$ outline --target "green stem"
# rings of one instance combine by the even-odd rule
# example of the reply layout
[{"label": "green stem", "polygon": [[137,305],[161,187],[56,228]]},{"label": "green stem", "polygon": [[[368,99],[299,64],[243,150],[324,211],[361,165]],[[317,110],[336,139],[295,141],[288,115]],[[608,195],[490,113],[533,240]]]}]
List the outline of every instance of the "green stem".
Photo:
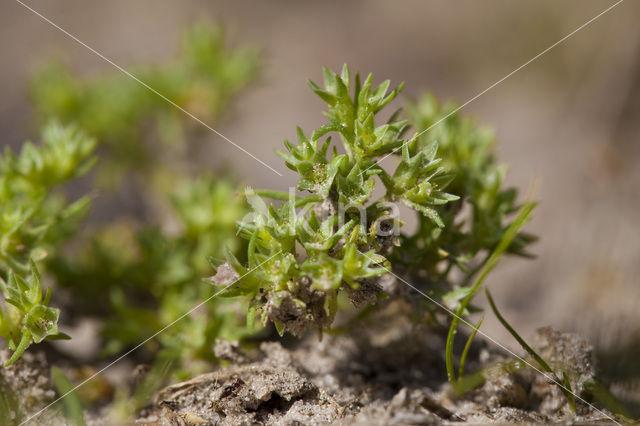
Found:
[{"label": "green stem", "polygon": [[544,370],[551,373],[554,373],[550,366],[526,343],[504,318],[498,310],[496,306],[489,290],[485,288],[485,293],[492,309],[494,313],[500,322],[518,342],[527,353],[529,353]]},{"label": "green stem", "polygon": [[530,202],[526,202],[520,209],[517,216],[503,235],[499,243],[489,257],[475,281],[471,287],[471,291],[462,301],[451,323],[447,337],[445,357],[447,375],[450,383],[455,384],[456,380],[453,362],[453,345],[459,321],[462,317],[464,311],[467,307],[472,299],[479,290],[483,282],[496,265],[501,256],[507,249],[520,230],[527,221],[536,203]]},{"label": "green stem", "polygon": [[464,369],[466,361],[466,359],[472,343],[483,321],[483,318],[481,318],[472,331],[468,338],[461,356],[458,374],[458,381],[461,379],[464,373]]},{"label": "green stem", "polygon": [[561,383],[560,380],[555,373],[543,358],[534,351],[505,319],[498,310],[488,289],[485,289],[486,296],[494,313],[500,322],[518,342],[521,346],[540,366],[544,370],[553,376],[553,380],[563,393],[564,394],[571,409],[574,414],[576,409],[574,396],[567,376],[565,372],[563,372],[563,377],[564,387]]}]

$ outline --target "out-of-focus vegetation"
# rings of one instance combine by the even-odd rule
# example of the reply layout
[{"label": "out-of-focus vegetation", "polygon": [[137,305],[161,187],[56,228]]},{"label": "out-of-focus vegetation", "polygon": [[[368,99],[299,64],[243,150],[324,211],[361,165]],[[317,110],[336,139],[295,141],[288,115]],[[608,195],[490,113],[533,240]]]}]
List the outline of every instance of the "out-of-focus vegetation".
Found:
[{"label": "out-of-focus vegetation", "polygon": [[[79,250],[52,258],[48,266],[61,287],[68,290],[79,303],[78,313],[97,317],[105,322],[102,334],[106,341],[103,351],[104,355],[116,354],[139,343],[213,295],[216,289],[203,279],[213,271],[206,260],[211,256],[223,256],[224,248],[235,252],[242,246],[234,238],[234,223],[245,213],[245,206],[235,192],[235,187],[227,180],[217,180],[207,174],[194,179],[186,179],[179,183],[171,198],[172,212],[175,216],[177,230],[173,232],[156,225],[143,224],[122,220],[100,229],[78,243]],[[246,335],[244,323],[233,302],[215,299],[162,332],[147,348],[154,352],[160,350],[159,357],[181,362],[191,375],[203,367],[197,361],[214,361],[213,348],[214,340],[219,337],[235,340]]]},{"label": "out-of-focus vegetation", "polygon": [[[196,130],[203,130],[201,125],[191,119],[185,120],[185,115],[160,96],[129,76],[117,71],[95,77],[85,78],[75,76],[71,70],[55,61],[42,69],[32,82],[31,93],[38,117],[42,122],[54,117],[64,123],[72,122],[98,140],[101,147],[100,176],[102,182],[114,184],[124,173],[152,173],[157,163],[164,160],[165,166],[179,166],[189,148],[186,144]],[[255,78],[258,66],[257,51],[252,47],[227,48],[222,27],[199,24],[185,33],[179,55],[164,65],[131,67],[128,71],[151,88],[204,121],[216,120],[225,112],[234,96]]]},{"label": "out-of-focus vegetation", "polygon": [[[106,225],[91,224],[60,253],[49,250],[47,256],[20,248],[21,273],[28,273],[28,257],[46,258],[46,273],[69,299],[66,321],[73,322],[86,317],[97,317],[102,323],[103,355],[117,354],[139,343],[214,294],[216,289],[202,279],[213,272],[207,259],[223,257],[225,248],[239,255],[244,243],[235,239],[235,222],[245,214],[245,205],[231,180],[194,169],[190,147],[186,141],[197,139],[198,124],[165,100],[128,76],[117,71],[96,77],[79,77],[57,62],[44,67],[32,83],[32,95],[40,121],[54,120],[72,124],[93,138],[73,151],[63,144],[51,145],[52,129],[45,133],[45,146],[52,154],[43,160],[33,159],[33,146],[26,145],[14,168],[9,156],[2,170],[24,174],[30,160],[38,172],[36,185],[53,185],[60,180],[78,175],[88,168],[80,163],[98,141],[98,167],[93,182],[106,189],[100,194],[109,198],[109,188],[123,188],[144,200],[144,211],[118,211]],[[179,55],[164,65],[138,67],[131,70],[140,80],[203,120],[214,121],[221,118],[235,95],[256,77],[258,65],[257,51],[251,47],[228,48],[221,27],[199,24],[186,32]],[[247,334],[243,317],[238,317],[235,302],[215,299],[170,327],[144,348],[162,362],[173,361],[173,372],[193,374],[215,359],[212,349],[215,338],[239,339]],[[87,207],[85,198],[68,208],[48,201],[41,210],[13,209],[4,216],[3,224],[24,238],[4,237],[3,254],[11,255],[13,246],[30,247],[23,239],[59,241],[73,232],[62,220]],[[59,311],[47,312],[47,319],[57,320]],[[12,278],[5,287],[10,287],[23,281]],[[25,215],[40,219],[37,223],[26,222]],[[51,236],[46,240],[41,236],[45,226]],[[12,335],[8,338],[17,345],[21,338]],[[36,192],[32,198],[43,198]]]},{"label": "out-of-focus vegetation", "polygon": [[42,133],[42,144],[25,143],[17,156],[8,147],[0,158],[0,288],[5,304],[4,308],[0,307],[0,334],[14,353],[7,363],[14,363],[32,343],[38,343],[47,338],[64,338],[57,325],[61,310],[49,306],[51,295],[50,287],[44,290],[36,262],[58,251],[61,243],[77,230],[78,221],[85,213],[90,202],[86,196],[70,203],[59,190],[60,186],[85,173],[93,163],[92,153],[95,147],[95,141],[71,127],[64,127],[56,123],[50,123]]}]

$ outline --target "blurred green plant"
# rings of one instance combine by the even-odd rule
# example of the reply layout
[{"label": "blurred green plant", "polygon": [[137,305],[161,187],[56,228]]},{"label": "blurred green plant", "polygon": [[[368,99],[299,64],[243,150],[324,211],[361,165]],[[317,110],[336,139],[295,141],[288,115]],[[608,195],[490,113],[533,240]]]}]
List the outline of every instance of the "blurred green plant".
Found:
[{"label": "blurred green plant", "polygon": [[65,417],[71,421],[75,426],[85,426],[86,424],[84,417],[83,406],[81,400],[75,392],[74,386],[65,375],[63,371],[58,366],[51,366],[51,375],[55,388],[59,395],[64,395],[64,398],[60,401]]},{"label": "blurred green plant", "polygon": [[[105,323],[102,334],[106,341],[102,354],[112,354],[120,352],[153,334],[213,294],[216,288],[202,279],[212,271],[207,259],[209,253],[223,254],[224,247],[236,252],[244,245],[235,238],[234,223],[246,213],[246,206],[229,181],[203,175],[195,180],[185,178],[177,186],[171,199],[175,222],[173,231],[157,226],[147,225],[141,226],[122,220],[100,230],[78,245],[81,249],[74,254],[55,257],[49,266],[61,287],[70,290],[76,299],[88,302],[85,315],[93,315],[103,319]],[[239,339],[248,334],[237,302],[214,299],[158,336],[158,341],[147,348],[154,352],[160,350],[159,357],[166,361],[173,360],[175,369],[185,366],[184,374],[191,374],[205,367],[197,361],[215,361],[212,349],[216,338]],[[101,306],[94,303],[97,297],[102,300]]]},{"label": "blurred green plant", "polygon": [[[324,68],[324,89],[310,81],[311,89],[328,104],[328,123],[308,136],[298,128],[298,145],[285,141],[287,152],[279,152],[288,167],[301,175],[296,190],[310,192],[306,196],[270,191],[246,191],[254,212],[239,224],[240,235],[249,241],[246,266],[228,253],[228,263],[213,280],[226,286],[229,266],[242,278],[225,293],[228,297],[242,295],[251,298],[248,321],[252,325],[255,315],[260,315],[262,324],[272,321],[281,334],[287,331],[299,336],[309,327],[321,329],[330,327],[336,313],[338,293],[345,292],[355,304],[375,303],[384,293],[378,279],[392,267],[405,275],[415,275],[426,289],[439,300],[454,308],[470,291],[466,284],[488,260],[475,259],[482,252],[489,253],[498,244],[509,225],[508,216],[517,210],[515,190],[501,188],[505,169],[495,164],[490,133],[477,129],[472,121],[453,115],[439,127],[436,135],[420,132],[447,112],[440,109],[431,96],[416,104],[410,104],[409,115],[417,130],[413,137],[402,139],[409,128],[409,121],[398,119],[400,111],[394,112],[384,124],[376,125],[376,117],[396,96],[404,85],[389,91],[390,81],[374,86],[370,74],[363,82],[345,66],[339,75]],[[400,202],[418,213],[419,230],[411,235],[398,235],[391,231],[403,224],[393,210]],[[508,247],[511,252],[521,254],[532,238],[520,233]],[[387,172],[377,161],[394,155],[397,164],[392,172]],[[329,133],[338,133],[342,154],[335,146],[329,154],[330,136],[322,140]],[[465,280],[456,282],[450,273],[454,265],[466,274]],[[281,205],[266,205],[258,195],[281,200]],[[373,196],[377,177],[384,190],[381,196]],[[471,214],[462,212],[466,205]]]},{"label": "blurred green plant", "polygon": [[44,128],[41,145],[26,142],[17,156],[8,147],[0,158],[0,290],[4,299],[4,308],[0,307],[0,334],[6,341],[13,353],[7,364],[15,362],[32,343],[38,343],[45,339],[66,338],[64,334],[59,332],[57,324],[60,310],[49,306],[51,294],[50,288],[43,292],[40,274],[35,263],[54,253],[63,241],[73,233],[89,205],[89,197],[83,197],[70,204],[58,189],[62,185],[84,174],[94,162],[92,155],[96,142],[75,129],[52,122]]},{"label": "blurred green plant", "polygon": [[[64,255],[49,257],[47,265],[58,285],[73,297],[73,314],[80,317],[93,316],[103,321],[104,355],[123,351],[156,332],[211,295],[217,289],[201,279],[212,271],[207,257],[224,257],[224,248],[237,253],[246,245],[235,238],[235,224],[246,212],[246,202],[235,194],[235,187],[228,178],[218,178],[208,174],[191,175],[198,165],[194,144],[199,138],[200,125],[160,97],[130,77],[116,72],[93,78],[75,77],[67,68],[55,63],[42,69],[32,83],[32,97],[41,121],[53,117],[63,122],[72,122],[98,140],[100,157],[97,185],[109,187],[119,184],[143,202],[143,209],[134,211],[121,210],[112,215],[107,224],[92,227],[70,245]],[[178,57],[164,65],[133,68],[132,74],[200,119],[208,121],[219,119],[228,108],[233,97],[256,77],[258,66],[257,50],[252,47],[227,48],[223,31],[219,26],[200,24],[186,31]],[[215,359],[212,349],[216,337],[239,339],[247,334],[242,313],[237,321],[236,302],[214,300],[164,332],[145,347],[165,362],[171,361],[178,374],[193,374]]]},{"label": "blurred green plant", "polygon": [[[174,165],[187,148],[184,141],[194,139],[193,134],[201,125],[183,117],[184,113],[130,77],[121,73],[112,73],[88,79],[75,77],[68,68],[58,63],[51,63],[43,68],[35,77],[31,86],[32,98],[41,121],[53,117],[65,123],[74,123],[99,141],[102,146],[100,181],[113,184],[126,172],[151,172],[158,161],[165,161],[165,166]],[[213,25],[199,24],[188,30],[183,38],[181,51],[175,59],[163,65],[133,67],[131,73],[152,88],[199,118],[206,121],[219,118],[227,109],[232,98],[256,77],[258,66],[257,50],[252,47],[226,48],[223,28]]]}]

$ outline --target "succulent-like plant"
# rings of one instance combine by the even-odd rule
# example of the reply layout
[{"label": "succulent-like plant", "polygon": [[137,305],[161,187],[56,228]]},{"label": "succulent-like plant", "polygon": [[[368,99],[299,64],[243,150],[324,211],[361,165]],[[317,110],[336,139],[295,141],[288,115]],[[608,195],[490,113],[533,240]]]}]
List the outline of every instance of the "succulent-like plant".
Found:
[{"label": "succulent-like plant", "polygon": [[60,309],[48,307],[51,294],[49,289],[43,294],[40,276],[35,261],[43,259],[53,252],[68,235],[72,234],[78,220],[88,207],[89,199],[84,197],[72,203],[67,203],[64,196],[56,190],[58,186],[85,173],[95,160],[91,157],[96,142],[73,128],[51,123],[44,129],[42,145],[35,145],[27,141],[18,155],[7,149],[0,159],[0,290],[5,301],[4,311],[0,306],[0,334],[14,352],[8,363],[14,363],[31,343],[40,343],[43,339],[65,337],[56,329]]},{"label": "succulent-like plant", "polygon": [[[288,167],[301,175],[296,189],[311,194],[302,196],[271,191],[247,191],[247,196],[255,212],[239,223],[240,235],[249,241],[246,266],[229,254],[227,262],[213,280],[227,286],[230,267],[241,279],[226,292],[227,296],[245,295],[250,297],[249,324],[258,313],[263,323],[273,321],[280,333],[287,331],[299,336],[309,327],[322,329],[330,326],[335,316],[338,294],[343,291],[357,304],[375,302],[383,292],[377,278],[387,272],[395,251],[405,251],[404,247],[398,247],[400,221],[395,203],[402,203],[419,213],[422,227],[442,233],[452,224],[452,213],[458,210],[460,195],[450,193],[447,188],[457,177],[447,171],[438,155],[438,142],[415,136],[403,139],[408,127],[407,120],[398,120],[399,110],[383,124],[376,123],[376,115],[397,96],[403,85],[390,91],[388,81],[374,87],[371,74],[362,82],[358,74],[352,77],[346,65],[339,75],[324,68],[324,89],[310,81],[311,89],[328,104],[328,123],[308,136],[299,128],[297,146],[285,140],[286,152],[278,152]],[[394,155],[398,164],[390,173],[376,161]],[[258,194],[281,200],[280,205],[266,205]],[[341,143],[330,150],[331,140],[327,133],[337,133]],[[373,196],[377,178],[384,190],[381,196]]]},{"label": "succulent-like plant", "polygon": [[[230,254],[213,281],[227,286],[237,279],[226,292],[227,296],[247,295],[250,300],[248,322],[252,325],[257,314],[264,325],[271,320],[281,334],[287,331],[299,336],[308,328],[324,329],[330,326],[336,313],[338,296],[342,291],[357,305],[373,303],[390,291],[379,278],[393,268],[397,273],[418,278],[419,285],[436,299],[454,309],[469,293],[468,283],[482,267],[510,224],[509,216],[517,210],[515,189],[502,189],[504,168],[495,164],[493,136],[472,121],[450,113],[454,106],[441,107],[433,97],[425,96],[419,103],[409,103],[409,121],[399,119],[401,111],[395,111],[383,125],[377,122],[377,116],[397,95],[404,85],[390,91],[389,80],[374,87],[371,74],[362,82],[358,74],[352,76],[345,65],[340,75],[324,68],[324,88],[310,81],[311,89],[328,104],[328,123],[308,136],[298,127],[298,144],[285,141],[286,152],[278,152],[288,167],[300,175],[296,190],[307,194],[247,190],[247,198],[255,211],[238,224],[240,235],[249,241],[246,266]],[[418,228],[411,236],[400,232],[399,202],[417,212]],[[524,247],[534,238],[519,233],[509,246],[511,252],[523,254]],[[378,162],[395,156],[395,168],[390,172]],[[451,272],[455,266],[463,273],[463,279],[456,281]],[[332,147],[330,133],[338,134],[341,143]],[[405,137],[410,121],[417,131],[410,137]],[[278,200],[279,204],[266,204],[259,195]],[[433,305],[425,299],[424,308],[433,315]],[[381,195],[376,196],[374,190],[379,181],[382,187]],[[437,122],[433,132],[422,131]],[[472,213],[463,214],[465,204]]]},{"label": "succulent-like plant", "polygon": [[52,290],[48,288],[43,296],[40,276],[36,264],[31,262],[31,272],[26,279],[12,271],[9,272],[7,283],[0,278],[0,289],[5,296],[6,308],[6,313],[0,309],[0,335],[4,337],[13,353],[7,363],[9,365],[16,361],[32,343],[39,343],[46,338],[69,338],[64,334],[59,332],[57,324],[60,310],[48,306]]}]

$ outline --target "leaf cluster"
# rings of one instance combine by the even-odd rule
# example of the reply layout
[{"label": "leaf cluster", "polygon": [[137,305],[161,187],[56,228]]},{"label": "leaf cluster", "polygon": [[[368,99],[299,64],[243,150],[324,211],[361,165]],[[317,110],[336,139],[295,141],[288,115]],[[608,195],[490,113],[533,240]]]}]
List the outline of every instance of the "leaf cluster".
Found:
[{"label": "leaf cluster", "polygon": [[0,158],[0,290],[4,299],[4,308],[0,307],[0,334],[14,352],[8,363],[14,363],[31,343],[40,343],[44,338],[59,338],[65,336],[58,332],[57,323],[60,310],[48,306],[51,297],[50,288],[43,294],[41,279],[35,261],[43,259],[56,250],[62,242],[73,232],[88,206],[89,200],[86,196],[70,203],[57,189],[61,185],[85,173],[95,161],[92,155],[96,142],[75,129],[52,122],[43,131],[41,144],[25,143],[18,155],[8,148]]},{"label": "leaf cluster", "polygon": [[[371,74],[362,80],[357,72],[353,77],[345,65],[340,75],[324,68],[324,88],[310,81],[309,86],[328,106],[328,123],[313,132],[309,137],[298,127],[298,144],[285,141],[286,151],[278,152],[288,167],[300,175],[297,190],[311,193],[305,196],[269,191],[258,192],[246,191],[254,212],[239,223],[240,235],[248,241],[246,266],[229,254],[227,261],[241,279],[225,293],[229,296],[244,295],[250,297],[249,324],[258,313],[263,324],[272,320],[281,334],[285,331],[300,335],[309,327],[322,329],[330,326],[335,315],[338,295],[342,292],[349,294],[352,300],[374,302],[381,293],[374,280],[388,271],[388,256],[397,239],[394,235],[383,235],[380,229],[399,226],[399,219],[390,215],[389,204],[399,202],[413,209],[439,230],[445,223],[436,209],[460,198],[444,190],[453,178],[440,163],[437,143],[425,144],[415,137],[403,139],[408,127],[406,120],[398,120],[398,111],[382,124],[377,123],[376,117],[398,94],[403,85],[391,90],[389,80],[375,87]],[[388,172],[377,162],[388,156],[396,156],[397,162],[394,172]],[[283,201],[278,205],[272,203],[268,205],[260,198],[260,194]],[[373,195],[376,182],[381,182],[384,194],[377,197]],[[340,144],[331,145],[330,133],[339,137]]]},{"label": "leaf cluster", "polygon": [[[433,95],[424,95],[416,102],[409,102],[407,108],[409,120],[418,132],[418,145],[429,146],[437,141],[443,166],[452,177],[447,190],[458,196],[460,201],[435,208],[444,223],[445,227],[436,227],[429,221],[419,219],[417,232],[412,235],[401,235],[401,250],[394,251],[393,262],[395,266],[414,275],[428,276],[432,286],[431,291],[434,296],[440,297],[452,309],[457,309],[459,303],[469,292],[468,286],[489,259],[490,254],[498,245],[513,222],[512,218],[521,207],[517,200],[517,191],[513,188],[505,188],[504,181],[507,167],[498,163],[495,154],[495,137],[489,129],[479,127],[473,119],[460,115],[457,106],[453,102],[442,106]],[[520,231],[511,241],[507,249],[508,253],[527,256],[526,247],[536,240],[534,236]],[[461,274],[463,280],[453,278]]]}]

